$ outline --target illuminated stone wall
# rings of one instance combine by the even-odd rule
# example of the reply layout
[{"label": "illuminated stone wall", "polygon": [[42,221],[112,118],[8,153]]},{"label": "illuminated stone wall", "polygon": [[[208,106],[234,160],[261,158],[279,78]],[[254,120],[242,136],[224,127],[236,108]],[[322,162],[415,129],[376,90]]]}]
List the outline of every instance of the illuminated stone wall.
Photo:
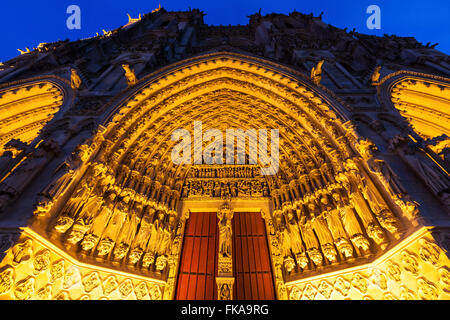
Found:
[{"label": "illuminated stone wall", "polygon": [[[5,300],[11,299],[26,300],[30,299],[45,300],[51,299],[62,300],[118,300],[159,300],[163,298],[165,282],[159,281],[151,281],[147,277],[125,272],[120,272],[99,266],[84,264],[79,262],[35,233],[30,230],[23,230],[15,246],[8,250],[0,265],[0,299]],[[1,233],[0,237],[4,240],[13,235],[9,233]]]},{"label": "illuminated stone wall", "polygon": [[345,270],[286,283],[287,293],[290,300],[357,299],[372,300],[415,300],[419,299],[430,300],[448,300],[450,296],[450,262],[444,250],[437,245],[429,231],[425,228],[417,232],[388,252],[371,263],[349,268]]},{"label": "illuminated stone wall", "polygon": [[[41,80],[35,80],[28,83],[12,85],[2,89],[0,86],[0,155],[5,149],[5,144],[11,140],[19,140],[25,143],[30,143],[36,138],[39,132],[60,108],[63,104],[64,92],[60,87],[49,81]],[[14,146],[10,146],[7,150],[14,151]]]}]

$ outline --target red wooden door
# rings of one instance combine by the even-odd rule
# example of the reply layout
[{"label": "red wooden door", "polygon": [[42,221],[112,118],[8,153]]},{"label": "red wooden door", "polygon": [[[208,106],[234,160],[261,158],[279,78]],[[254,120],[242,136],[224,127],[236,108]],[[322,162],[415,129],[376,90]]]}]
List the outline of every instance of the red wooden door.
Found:
[{"label": "red wooden door", "polygon": [[234,214],[233,223],[233,267],[235,275],[234,295],[234,299],[239,300],[271,300],[275,299],[275,294],[271,266],[264,222],[259,212],[240,212]]},{"label": "red wooden door", "polygon": [[217,300],[217,287],[215,278],[217,270],[217,256],[218,240],[217,213],[213,212],[209,213],[191,213],[186,225],[180,264],[176,295],[176,300]]},{"label": "red wooden door", "polygon": [[[264,223],[259,212],[250,212],[242,213],[234,213],[233,224],[233,266],[235,279],[234,292],[234,300],[268,300],[275,299],[275,295],[269,254]],[[177,300],[217,300],[217,284],[216,286],[218,242],[217,213],[211,213],[191,213],[186,226],[180,264],[176,295]]]}]

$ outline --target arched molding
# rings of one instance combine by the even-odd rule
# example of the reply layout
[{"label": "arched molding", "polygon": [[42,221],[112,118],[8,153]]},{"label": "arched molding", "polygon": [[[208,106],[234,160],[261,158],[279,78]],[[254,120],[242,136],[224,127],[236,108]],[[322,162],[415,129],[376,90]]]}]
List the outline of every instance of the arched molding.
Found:
[{"label": "arched molding", "polygon": [[397,110],[402,116],[408,120],[416,132],[425,139],[435,138],[444,134],[450,137],[450,78],[443,77],[409,71],[400,71],[390,74],[382,79],[378,88],[378,96],[382,103],[386,111]]},{"label": "arched molding", "polygon": [[17,139],[23,142],[28,143],[32,142],[38,135],[42,128],[51,120],[61,118],[63,113],[68,110],[73,103],[74,99],[73,91],[70,87],[70,82],[57,76],[42,76],[3,84],[0,87],[0,154],[3,150],[3,146],[9,141],[13,139]]},{"label": "arched molding", "polygon": [[[163,84],[162,80],[166,81],[171,79],[167,79],[167,75],[176,76],[184,69],[191,71],[193,67],[200,68],[212,62],[213,64],[230,61],[230,60],[239,64],[241,69],[245,65],[246,68],[252,67],[261,70],[265,73],[272,72],[283,78],[283,82],[300,83],[326,100],[325,102],[332,106],[335,112],[345,121],[348,117],[347,110],[351,108],[332,91],[321,85],[315,85],[308,76],[303,73],[281,64],[257,57],[250,54],[223,52],[213,52],[186,59],[180,61],[158,69],[158,70],[140,79],[135,87],[123,91],[111,102],[111,106],[103,119],[102,123],[106,123],[127,100],[132,96],[138,93],[150,83],[159,84]],[[183,70],[182,74],[186,74]]]},{"label": "arched molding", "polygon": [[[113,107],[112,111],[107,114],[102,122],[105,127],[108,126],[108,132],[112,132],[115,128],[110,124],[119,121],[122,115],[129,114],[132,109],[135,118],[139,118],[138,114],[142,114],[150,108],[139,106],[135,109],[134,107],[140,103],[139,101],[145,100],[146,95],[151,95],[151,92],[156,92],[156,97],[152,98],[151,105],[153,106],[164,99],[164,96],[174,96],[174,92],[167,92],[173,89],[170,86],[182,88],[180,92],[186,89],[186,84],[195,88],[192,78],[188,80],[185,74],[194,74],[193,79],[196,75],[199,80],[198,87],[204,86],[207,82],[202,79],[203,75],[201,73],[205,72],[216,73],[216,76],[211,78],[216,86],[218,82],[217,79],[221,77],[233,76],[240,77],[236,70],[255,69],[260,74],[248,73],[243,74],[244,78],[242,83],[248,83],[248,77],[253,76],[256,81],[264,78],[264,74],[272,72],[271,77],[275,75],[280,79],[283,85],[288,84],[292,87],[287,89],[292,89],[299,86],[298,82],[282,74],[273,73],[275,70],[263,69],[261,66],[248,64],[244,66],[244,62],[239,60],[233,55],[230,57],[222,57],[220,53],[198,59],[197,63],[189,65],[190,59],[184,63],[180,62],[171,69],[165,68],[165,76],[153,77],[147,81],[147,85],[142,84],[145,80],[141,80],[137,87],[132,90],[132,99],[128,94],[129,104],[125,103],[126,99],[122,99],[122,103],[117,104],[117,107]],[[317,95],[306,90],[305,86],[297,89],[297,98],[302,96],[302,93],[309,92],[310,100],[317,99]],[[221,71],[219,67],[220,63],[235,64],[239,67],[236,69],[225,67]],[[292,100],[298,103],[295,97],[290,96],[290,101],[279,95],[273,98],[280,101],[285,100],[292,105]],[[221,79],[222,83],[222,88],[229,88],[232,84],[230,79]],[[177,67],[181,70],[181,67],[177,65],[181,65],[188,70],[177,71],[172,69]],[[158,92],[159,88],[164,88],[167,93],[163,95]],[[160,108],[153,108],[153,110],[162,114],[168,110],[159,111]],[[324,109],[329,109],[326,105],[328,98],[323,100]],[[261,91],[266,90],[267,92],[267,87],[260,87],[254,86]],[[348,121],[344,115],[341,122]],[[178,81],[176,80],[184,78],[185,85],[181,82],[184,80]],[[203,60],[207,58],[211,60],[208,62]],[[307,87],[312,87],[312,84],[307,84]],[[335,109],[342,110],[342,106]],[[207,90],[216,89],[209,87]],[[231,80],[239,80],[236,77]],[[279,90],[274,92],[280,94]],[[282,94],[286,95],[287,92],[283,92]],[[254,91],[249,93],[254,95]],[[335,114],[333,118],[338,118]],[[238,90],[242,90],[242,86]],[[170,103],[173,104],[172,100]]]}]

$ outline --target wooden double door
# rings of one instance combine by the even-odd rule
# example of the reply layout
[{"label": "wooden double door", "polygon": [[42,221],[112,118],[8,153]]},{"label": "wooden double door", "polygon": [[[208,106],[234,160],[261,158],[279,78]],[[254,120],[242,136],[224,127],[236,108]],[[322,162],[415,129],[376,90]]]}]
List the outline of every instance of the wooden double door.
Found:
[{"label": "wooden double door", "polygon": [[[275,293],[269,253],[264,223],[259,212],[239,212],[234,214],[233,221],[233,270],[235,281],[233,291],[233,298],[237,300],[268,300],[275,299]],[[216,283],[218,252],[218,237],[217,216],[216,212],[198,213],[191,213],[186,225],[182,251],[176,293],[176,299],[183,300],[217,300],[217,287]]]}]

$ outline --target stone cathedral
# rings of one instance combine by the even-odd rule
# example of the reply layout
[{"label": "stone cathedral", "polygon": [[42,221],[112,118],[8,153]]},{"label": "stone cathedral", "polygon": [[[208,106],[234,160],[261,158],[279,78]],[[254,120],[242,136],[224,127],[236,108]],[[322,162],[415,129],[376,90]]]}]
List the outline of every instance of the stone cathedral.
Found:
[{"label": "stone cathedral", "polygon": [[[430,299],[450,299],[450,138],[450,58],[430,44],[423,45],[411,37],[372,36],[333,27],[312,14],[252,14],[246,26],[206,26],[200,9],[171,13],[159,7],[152,12],[129,20],[125,26],[86,39],[39,44],[38,48],[22,50],[18,56],[0,65],[0,299],[80,299],[197,300]],[[170,158],[176,142],[170,137],[178,127],[194,132],[194,121],[202,121],[203,130],[241,128],[243,141],[255,139],[250,129],[279,129],[279,169],[274,175],[261,175],[265,158],[233,164],[175,164]],[[206,150],[208,141],[192,144],[192,152]],[[248,158],[251,142],[240,147]]]}]

